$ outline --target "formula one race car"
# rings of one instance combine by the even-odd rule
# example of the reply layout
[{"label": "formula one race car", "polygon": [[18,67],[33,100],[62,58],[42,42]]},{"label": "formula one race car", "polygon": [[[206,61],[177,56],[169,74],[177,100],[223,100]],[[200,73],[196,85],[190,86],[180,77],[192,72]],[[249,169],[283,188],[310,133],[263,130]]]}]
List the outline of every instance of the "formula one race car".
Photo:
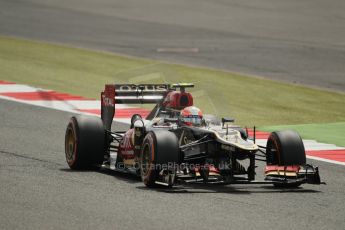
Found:
[{"label": "formula one race car", "polygon": [[[67,127],[65,139],[65,151],[67,163],[71,169],[100,168],[107,168],[119,171],[133,173],[141,177],[144,184],[149,187],[159,184],[170,186],[180,182],[221,183],[229,184],[236,183],[270,183],[276,186],[289,187],[296,187],[304,183],[321,184],[318,168],[306,163],[306,157],[303,143],[300,136],[295,132],[290,130],[273,132],[269,136],[266,146],[260,146],[255,143],[255,127],[253,137],[249,137],[247,130],[233,124],[234,120],[227,118],[218,119],[211,115],[203,115],[200,109],[193,106],[193,96],[185,90],[194,84],[143,84],[139,85],[125,84],[105,85],[105,90],[101,94],[101,118],[83,115],[72,117]],[[116,104],[148,104],[157,104],[144,120],[139,114],[133,114],[128,131],[124,132],[115,132],[111,130]],[[256,171],[256,161],[266,161],[265,180],[255,181]]]}]

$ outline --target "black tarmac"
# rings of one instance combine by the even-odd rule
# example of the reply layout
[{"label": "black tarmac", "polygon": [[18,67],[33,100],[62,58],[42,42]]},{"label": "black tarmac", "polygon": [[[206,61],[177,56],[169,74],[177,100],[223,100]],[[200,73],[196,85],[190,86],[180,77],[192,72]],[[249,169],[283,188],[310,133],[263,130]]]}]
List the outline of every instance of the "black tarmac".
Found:
[{"label": "black tarmac", "polygon": [[[64,149],[64,140],[65,128],[71,114],[64,112],[7,101],[0,99],[0,229],[197,229],[246,229],[250,230],[285,229],[343,229],[345,213],[344,205],[345,167],[327,163],[310,161],[320,166],[321,174],[327,185],[306,185],[299,189],[277,189],[270,185],[206,185],[178,186],[172,189],[165,188],[147,189],[138,178],[124,174],[106,171],[71,171],[65,162]],[[115,127],[125,130],[128,126],[116,123]],[[258,176],[262,178],[263,167],[259,164]]]}]

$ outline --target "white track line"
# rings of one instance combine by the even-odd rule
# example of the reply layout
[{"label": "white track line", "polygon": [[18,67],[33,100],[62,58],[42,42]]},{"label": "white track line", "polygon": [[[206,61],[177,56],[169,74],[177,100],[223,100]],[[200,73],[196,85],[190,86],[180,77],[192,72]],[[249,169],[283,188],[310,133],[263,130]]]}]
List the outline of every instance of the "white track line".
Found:
[{"label": "white track line", "polygon": [[[46,107],[51,107],[57,109],[70,109],[74,110],[91,109],[100,109],[101,102],[98,100],[67,100],[63,101],[59,100],[52,100],[46,101],[40,100],[37,100],[33,101],[28,102],[33,105],[41,106]],[[120,105],[116,105],[116,109],[119,109],[132,108],[127,105],[119,104]]]},{"label": "white track line", "polygon": [[34,103],[35,101],[26,100],[22,100],[10,97],[0,95],[0,99],[4,99],[7,100],[21,103],[26,104],[42,107],[53,109],[54,109],[67,112],[76,113],[80,113],[80,112],[74,109],[69,108],[68,106],[62,106],[58,108],[57,107],[53,107],[52,108],[51,103],[41,103],[43,104],[38,103]]},{"label": "white track line", "polygon": [[0,84],[0,93],[10,93],[27,92],[36,92],[49,91],[51,90],[46,90],[29,86],[25,85],[15,84]]},{"label": "white track line", "polygon": [[322,158],[308,155],[305,156],[309,159],[320,161],[321,161],[334,164],[345,166],[345,162],[341,162],[327,159]]},{"label": "white track line", "polygon": [[[331,150],[344,150],[345,148],[343,147],[339,147],[333,144],[320,143],[314,140],[303,140],[303,143],[306,151],[314,151]],[[257,139],[255,143],[261,146],[266,146],[267,139]]]}]

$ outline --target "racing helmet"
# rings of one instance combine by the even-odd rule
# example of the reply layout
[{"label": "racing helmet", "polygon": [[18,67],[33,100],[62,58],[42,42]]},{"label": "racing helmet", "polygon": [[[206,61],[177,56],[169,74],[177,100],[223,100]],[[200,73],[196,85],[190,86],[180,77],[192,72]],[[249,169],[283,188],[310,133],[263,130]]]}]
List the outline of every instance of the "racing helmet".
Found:
[{"label": "racing helmet", "polygon": [[182,125],[191,126],[201,126],[202,124],[203,116],[202,111],[198,108],[194,106],[190,106],[183,109],[180,114],[180,118]]}]

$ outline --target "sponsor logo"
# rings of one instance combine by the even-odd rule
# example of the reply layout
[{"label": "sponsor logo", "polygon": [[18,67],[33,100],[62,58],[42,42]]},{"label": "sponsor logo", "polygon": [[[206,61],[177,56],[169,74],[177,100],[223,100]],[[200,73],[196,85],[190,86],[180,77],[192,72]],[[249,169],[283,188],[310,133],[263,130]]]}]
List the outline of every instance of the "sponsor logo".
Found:
[{"label": "sponsor logo", "polygon": [[115,85],[116,89],[116,91],[152,91],[164,91],[168,90],[168,85],[164,84],[156,84],[148,85],[150,84],[140,85],[132,85],[128,84],[130,85]]},{"label": "sponsor logo", "polygon": [[106,95],[102,94],[102,102],[104,106],[108,106],[115,107],[115,99],[113,98],[106,97]]},{"label": "sponsor logo", "polygon": [[120,142],[120,147],[121,155],[122,155],[124,159],[134,158],[134,154],[133,143],[131,139],[132,139],[133,133],[134,132],[133,130],[129,130],[125,135],[125,136],[121,143]]}]

